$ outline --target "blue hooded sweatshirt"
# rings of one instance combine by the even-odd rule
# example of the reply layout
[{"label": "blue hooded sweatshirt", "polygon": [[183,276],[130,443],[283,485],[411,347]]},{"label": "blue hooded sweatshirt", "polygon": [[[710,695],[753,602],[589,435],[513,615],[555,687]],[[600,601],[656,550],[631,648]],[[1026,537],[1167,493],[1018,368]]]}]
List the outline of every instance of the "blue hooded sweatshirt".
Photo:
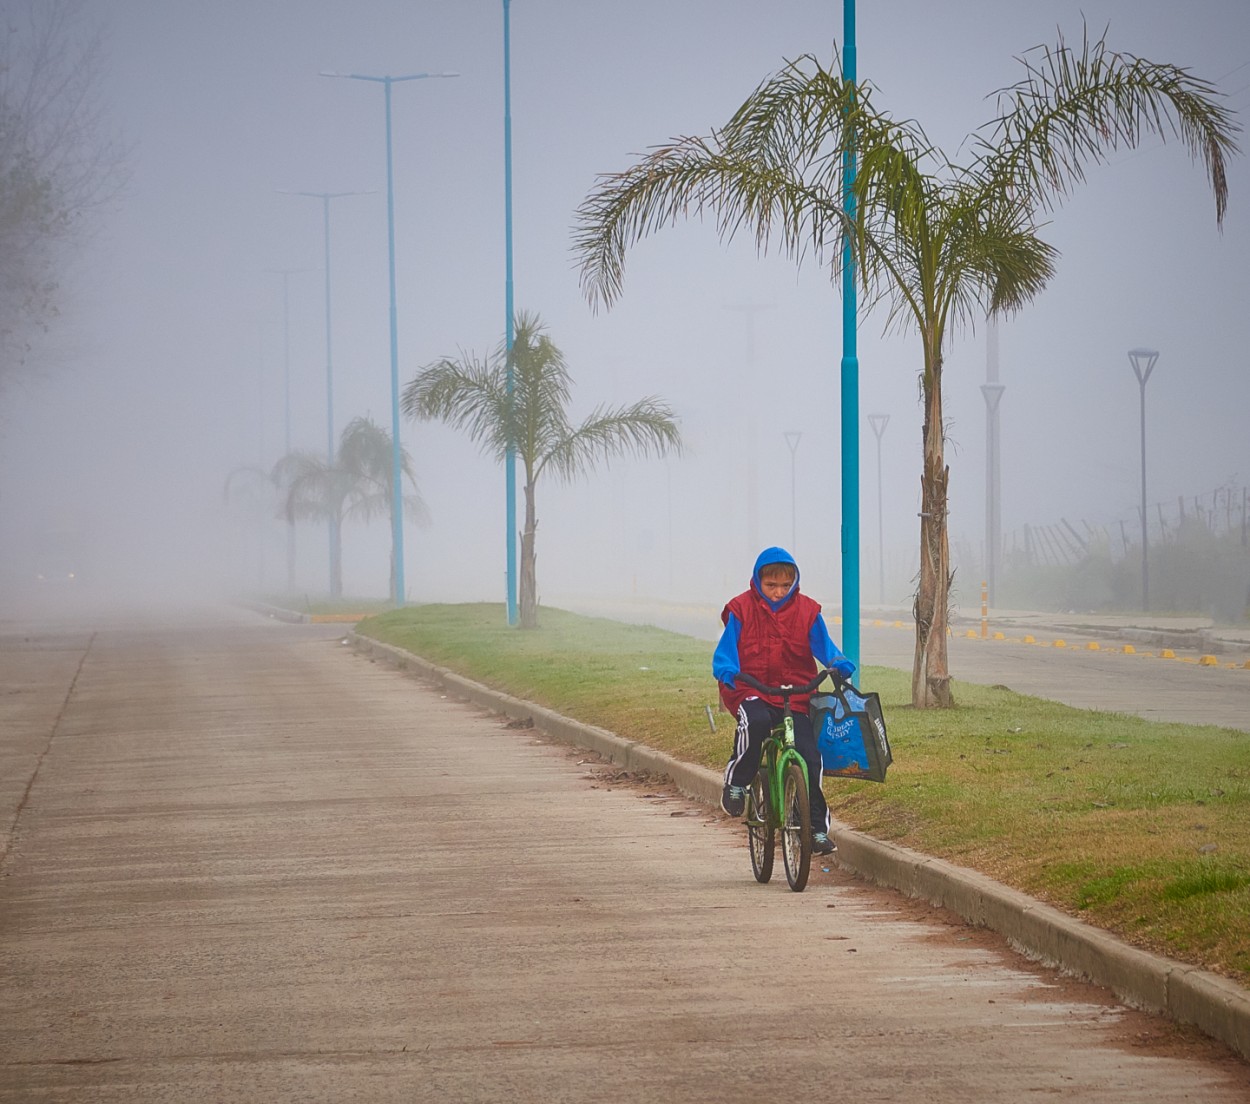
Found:
[{"label": "blue hooded sweatshirt", "polygon": [[[722,611],[723,632],[713,654],[713,675],[721,684],[721,702],[732,713],[746,697],[759,696],[779,706],[781,701],[744,687],[737,687],[734,681],[746,658],[748,672],[767,685],[810,681],[816,670],[812,657],[849,679],[856,669],[832,641],[818,603],[800,593],[798,565],[789,552],[777,546],[763,550],[755,562],[749,590],[731,600]],[[793,565],[796,576],[788,592],[776,602],[765,597],[760,584],[761,569],[772,564]],[[798,712],[806,711],[806,697],[794,697],[791,704]]]}]

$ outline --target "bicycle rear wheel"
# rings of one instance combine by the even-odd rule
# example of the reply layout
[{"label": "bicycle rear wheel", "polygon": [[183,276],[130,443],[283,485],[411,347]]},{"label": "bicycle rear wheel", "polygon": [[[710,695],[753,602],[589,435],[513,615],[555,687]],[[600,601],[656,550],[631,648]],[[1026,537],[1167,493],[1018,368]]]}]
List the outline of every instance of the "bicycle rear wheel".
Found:
[{"label": "bicycle rear wheel", "polygon": [[792,891],[801,892],[805,887],[809,876],[812,847],[810,804],[806,778],[801,766],[795,762],[791,762],[785,767],[783,794],[782,852],[788,882]]},{"label": "bicycle rear wheel", "polygon": [[752,867],[756,881],[767,884],[772,875],[775,853],[775,830],[769,816],[767,804],[767,784],[762,770],[756,776],[748,790],[746,818]]}]

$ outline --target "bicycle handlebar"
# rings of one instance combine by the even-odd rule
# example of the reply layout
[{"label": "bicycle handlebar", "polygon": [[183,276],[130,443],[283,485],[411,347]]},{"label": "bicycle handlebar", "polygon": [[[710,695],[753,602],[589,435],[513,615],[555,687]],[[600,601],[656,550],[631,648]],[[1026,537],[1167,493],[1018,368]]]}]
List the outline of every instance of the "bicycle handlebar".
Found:
[{"label": "bicycle handlebar", "polygon": [[834,668],[825,668],[820,670],[814,680],[804,686],[790,685],[777,687],[767,686],[745,672],[739,672],[735,677],[735,681],[740,679],[752,687],[766,694],[778,695],[787,700],[794,695],[814,692],[826,677],[832,677],[836,682],[847,682]]}]

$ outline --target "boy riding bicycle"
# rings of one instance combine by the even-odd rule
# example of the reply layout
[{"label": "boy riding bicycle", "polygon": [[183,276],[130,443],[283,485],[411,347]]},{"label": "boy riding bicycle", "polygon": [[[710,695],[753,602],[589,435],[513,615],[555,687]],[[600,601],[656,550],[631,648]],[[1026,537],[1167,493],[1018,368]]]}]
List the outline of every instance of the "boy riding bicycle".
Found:
[{"label": "boy riding bicycle", "polygon": [[[743,816],[747,789],[759,768],[762,744],[782,715],[782,700],[735,684],[735,677],[743,671],[770,687],[808,684],[817,674],[817,661],[849,679],[855,668],[831,639],[818,603],[799,592],[799,572],[794,558],[782,547],[765,548],[756,560],[749,589],[728,602],[721,613],[724,628],[713,657],[713,676],[718,680],[722,705],[737,718],[734,747],[725,770],[722,807],[731,817]],[[810,694],[791,697],[796,747],[807,765],[814,852],[827,855],[837,849],[828,836],[829,813],[822,786],[822,759],[808,714]]]}]

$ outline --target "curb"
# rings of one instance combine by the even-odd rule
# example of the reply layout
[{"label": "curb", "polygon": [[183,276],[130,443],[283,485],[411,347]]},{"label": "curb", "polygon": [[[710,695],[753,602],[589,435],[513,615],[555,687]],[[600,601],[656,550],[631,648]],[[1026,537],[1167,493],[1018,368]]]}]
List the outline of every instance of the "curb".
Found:
[{"label": "curb", "polygon": [[299,612],[262,603],[243,603],[244,607],[262,615],[277,620],[290,623],[332,623],[355,624],[370,615],[365,613],[352,613],[320,614]]},{"label": "curb", "polygon": [[242,606],[264,616],[287,623],[308,623],[310,615],[258,602],[242,602]]},{"label": "curb", "polygon": [[[1113,936],[976,872],[867,835],[835,820],[831,832],[837,841],[839,865],[868,880],[954,912],[969,923],[994,930],[1005,937],[1014,949],[1048,966],[1110,989],[1124,1004],[1194,1026],[1250,1061],[1250,991],[1219,975],[1129,946]],[[458,698],[517,720],[527,720],[555,740],[592,750],[625,769],[649,771],[666,776],[688,797],[718,807],[723,779],[711,769],[684,762],[650,747],[477,683],[403,650],[353,633],[349,635],[353,648],[433,683]]]}]

